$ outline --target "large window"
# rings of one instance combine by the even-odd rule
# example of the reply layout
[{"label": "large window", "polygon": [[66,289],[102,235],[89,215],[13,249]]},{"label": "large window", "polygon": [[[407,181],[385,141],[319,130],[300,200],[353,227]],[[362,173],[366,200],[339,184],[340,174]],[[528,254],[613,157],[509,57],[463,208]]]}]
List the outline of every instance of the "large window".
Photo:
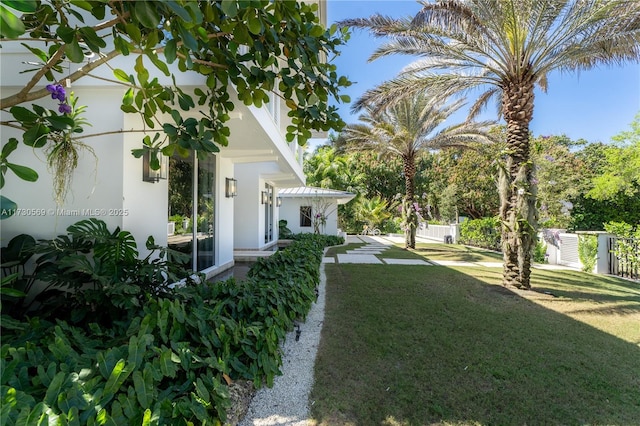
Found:
[{"label": "large window", "polygon": [[176,155],[169,160],[169,221],[174,223],[174,234],[168,236],[168,247],[189,255],[189,259],[184,265],[195,270],[202,270],[215,265],[215,240],[214,236],[215,224],[215,156],[210,156],[203,160],[199,160],[192,155],[186,159]]},{"label": "large window", "polygon": [[311,227],[312,225],[311,220],[312,216],[312,207],[310,206],[301,206],[300,209],[300,227]]}]

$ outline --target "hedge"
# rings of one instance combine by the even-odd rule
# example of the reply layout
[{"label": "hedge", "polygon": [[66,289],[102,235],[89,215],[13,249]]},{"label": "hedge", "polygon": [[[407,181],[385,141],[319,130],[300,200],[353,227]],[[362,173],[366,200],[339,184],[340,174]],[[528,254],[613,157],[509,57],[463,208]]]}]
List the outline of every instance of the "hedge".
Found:
[{"label": "hedge", "polygon": [[280,344],[297,319],[304,319],[316,297],[316,288],[319,282],[319,268],[325,244],[341,243],[340,239],[309,235],[298,238],[287,248],[257,262],[251,269],[246,280],[238,282],[232,278],[227,281],[194,283],[158,294],[144,292],[144,304],[132,314],[112,319],[111,324],[91,322],[73,323],[68,316],[43,318],[36,315],[14,319],[2,312],[2,331],[0,391],[0,424],[121,425],[129,424],[144,425],[207,425],[224,423],[230,403],[228,383],[241,379],[252,380],[256,387],[271,386],[282,365]]}]

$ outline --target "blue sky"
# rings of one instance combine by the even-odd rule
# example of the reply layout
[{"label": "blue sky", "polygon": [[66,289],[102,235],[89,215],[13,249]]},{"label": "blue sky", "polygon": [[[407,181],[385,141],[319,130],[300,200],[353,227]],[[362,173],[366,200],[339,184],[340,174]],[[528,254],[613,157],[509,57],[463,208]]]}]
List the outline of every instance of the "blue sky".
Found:
[{"label": "blue sky", "polygon": [[[574,140],[582,138],[590,142],[609,142],[612,136],[627,130],[634,117],[640,110],[640,64],[635,63],[621,67],[604,67],[580,73],[565,74],[553,73],[549,76],[548,93],[536,92],[534,117],[530,128],[534,136],[557,134],[565,134]],[[369,55],[385,40],[368,35],[368,31],[353,29],[347,45],[341,47],[341,55],[331,61],[337,65],[339,74],[347,76],[354,84],[343,91],[354,101],[365,91],[388,79],[393,78],[407,64],[415,60],[407,56],[393,56],[368,62]],[[347,18],[366,17],[378,12],[393,17],[413,15],[421,8],[417,1],[401,0],[328,0],[328,25]],[[340,114],[347,123],[357,122],[358,114],[352,115],[349,104],[338,104]],[[496,119],[494,108],[491,104],[481,119]]]}]

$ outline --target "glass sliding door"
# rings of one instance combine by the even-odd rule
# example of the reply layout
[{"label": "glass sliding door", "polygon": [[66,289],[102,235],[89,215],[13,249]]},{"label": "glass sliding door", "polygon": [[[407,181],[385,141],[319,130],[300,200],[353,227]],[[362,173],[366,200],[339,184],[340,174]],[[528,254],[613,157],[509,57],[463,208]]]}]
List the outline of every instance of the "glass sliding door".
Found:
[{"label": "glass sliding door", "polygon": [[199,160],[194,156],[183,158],[177,155],[169,159],[169,201],[168,212],[169,222],[173,222],[173,235],[168,235],[168,247],[188,255],[188,260],[184,261],[184,266],[199,271],[215,265],[215,160],[215,156],[210,156],[203,160]]},{"label": "glass sliding door", "polygon": [[214,266],[215,262],[214,214],[215,210],[214,206],[215,198],[215,157],[210,155],[207,159],[197,161],[198,167],[197,185],[198,189],[197,196],[197,231],[195,235],[197,242],[197,270],[203,270],[209,267]]},{"label": "glass sliding door", "polygon": [[274,210],[274,190],[272,185],[265,184],[265,191],[267,194],[267,202],[264,207],[265,209],[265,243],[268,243],[272,241],[274,237],[273,233],[274,231]]},{"label": "glass sliding door", "polygon": [[169,158],[169,180],[168,213],[169,221],[174,223],[173,230],[173,235],[168,235],[168,247],[172,249],[188,255],[188,259],[183,262],[184,267],[192,269],[193,265],[193,230],[192,226],[193,220],[194,189],[193,182],[194,161],[193,157],[183,158],[177,155]]}]

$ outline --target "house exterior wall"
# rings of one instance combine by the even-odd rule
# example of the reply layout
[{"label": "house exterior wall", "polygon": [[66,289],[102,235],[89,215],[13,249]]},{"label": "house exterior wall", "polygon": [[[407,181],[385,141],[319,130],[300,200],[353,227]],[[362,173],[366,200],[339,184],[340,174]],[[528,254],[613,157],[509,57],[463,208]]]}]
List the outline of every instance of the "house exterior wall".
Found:
[{"label": "house exterior wall", "polygon": [[[123,189],[125,185],[125,164],[122,157],[131,154],[125,148],[121,134],[91,138],[87,138],[84,142],[95,152],[95,157],[87,150],[82,150],[73,177],[72,186],[64,203],[57,206],[53,196],[53,181],[52,176],[46,165],[46,152],[26,146],[20,142],[16,151],[11,154],[10,161],[30,167],[37,171],[39,179],[33,183],[22,181],[12,174],[8,173],[3,195],[15,201],[20,209],[34,209],[45,213],[38,216],[15,215],[2,221],[2,243],[21,233],[28,233],[37,238],[51,238],[63,233],[68,226],[80,220],[95,217],[104,220],[111,228],[124,225],[127,217]],[[79,103],[88,106],[85,116],[93,126],[85,128],[85,132],[100,133],[122,128],[124,115],[117,106],[123,92],[99,87],[86,88],[74,87],[73,90],[80,99]],[[2,141],[6,142],[11,136],[22,141],[22,132],[4,127],[2,131]],[[55,101],[47,98],[33,102],[48,107],[55,105]],[[2,92],[2,96],[15,91],[5,87]],[[138,243],[144,245],[144,241],[136,238]],[[3,114],[2,120],[10,118]],[[141,175],[141,164],[138,170]]]},{"label": "house exterior wall", "polygon": [[[238,181],[238,195],[235,200],[234,245],[236,250],[260,250],[270,246],[278,239],[278,220],[281,209],[272,204],[261,204],[261,194],[265,189],[265,183],[274,186],[274,193],[277,194],[275,183],[264,179],[262,175],[272,175],[276,170],[275,163],[264,163],[247,163],[235,164],[235,170]],[[265,242],[265,209],[273,209],[273,237],[271,242]]]},{"label": "house exterior wall", "polygon": [[227,198],[225,195],[225,178],[234,176],[234,164],[228,159],[218,156],[216,181],[217,185],[216,203],[217,207],[216,212],[216,255],[216,264],[220,270],[233,266],[234,232],[234,224],[235,220],[234,209],[235,198]]},{"label": "house exterior wall", "polygon": [[[310,198],[303,198],[283,197],[282,205],[280,207],[280,219],[287,220],[287,227],[294,233],[314,233],[313,223],[311,227],[300,227],[300,207],[305,206],[312,206],[312,215],[316,215],[317,211],[313,211],[313,200]],[[338,235],[337,204],[334,200],[329,205],[325,212],[327,218],[324,230],[320,229],[320,232],[329,235]]]},{"label": "house exterior wall", "polygon": [[[151,234],[158,245],[167,245],[168,205],[168,180],[151,183],[142,181],[142,159],[133,157],[130,150],[141,147],[142,132],[130,133],[145,127],[137,115],[123,113],[120,108],[121,101],[127,87],[113,82],[113,67],[130,72],[136,55],[118,57],[90,72],[99,78],[84,77],[74,82],[71,89],[79,99],[78,105],[87,105],[85,116],[91,125],[85,127],[85,134],[112,133],[83,140],[95,153],[95,158],[88,152],[82,153],[75,171],[71,190],[63,205],[57,207],[52,196],[52,177],[45,164],[46,154],[41,150],[28,147],[21,143],[9,160],[33,168],[39,173],[39,180],[34,183],[22,181],[9,172],[3,194],[17,203],[20,209],[35,209],[46,213],[40,216],[14,216],[1,222],[1,242],[3,246],[16,234],[28,233],[37,238],[52,238],[65,232],[68,226],[80,220],[95,217],[104,220],[111,230],[117,227],[131,232],[136,240],[141,256],[146,256],[145,241]],[[265,208],[273,209],[273,241],[277,241],[279,208],[274,204],[264,205],[259,202],[266,183],[273,186],[274,194],[282,187],[303,185],[302,148],[295,142],[287,143],[284,136],[291,119],[287,115],[288,107],[274,94],[271,103],[262,108],[247,106],[235,99],[236,107],[228,124],[231,131],[229,145],[216,154],[215,223],[215,266],[207,272],[232,266],[234,248],[260,249],[269,246],[265,241]],[[18,43],[6,43],[0,51],[1,95],[5,97],[19,91],[28,79],[20,72],[34,56]],[[176,73],[179,87],[187,93],[204,83],[204,77],[196,73]],[[238,180],[238,197],[226,198],[224,189],[227,176]],[[21,132],[4,126],[2,130],[2,142],[13,136],[22,141]],[[165,85],[172,81],[149,64],[150,78],[157,78]],[[33,102],[54,109],[56,101],[46,97]],[[83,64],[70,64],[70,73]],[[198,112],[194,110],[183,114],[183,119]],[[11,118],[6,114],[2,114],[2,120]],[[175,63],[169,68],[177,71]]]}]

